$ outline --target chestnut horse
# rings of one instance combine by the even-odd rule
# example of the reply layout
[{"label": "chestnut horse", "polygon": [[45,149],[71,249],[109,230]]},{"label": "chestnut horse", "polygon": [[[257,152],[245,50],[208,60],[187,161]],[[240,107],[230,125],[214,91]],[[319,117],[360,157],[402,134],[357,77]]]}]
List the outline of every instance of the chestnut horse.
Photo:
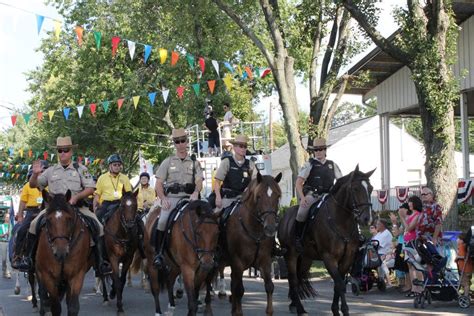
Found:
[{"label": "chestnut horse", "polygon": [[91,238],[88,228],[78,213],[68,202],[72,193],[68,190],[66,194],[48,195],[48,206],[44,215],[45,225],[41,228],[35,260],[36,274],[39,286],[40,304],[40,314],[51,313],[55,315],[61,315],[61,302],[65,294],[68,310],[68,315],[79,315],[79,297],[83,284],[85,274],[91,266],[90,256],[91,252],[90,244]]},{"label": "chestnut horse", "polygon": [[[107,251],[108,258],[112,268],[112,288],[110,292],[110,298],[112,299],[117,296],[117,310],[118,315],[124,314],[122,296],[128,270],[133,260],[134,254],[138,247],[138,221],[141,221],[137,212],[137,199],[138,189],[135,193],[129,192],[123,192],[120,204],[104,225],[105,240],[105,244]],[[108,302],[108,297],[105,280],[102,278],[103,295],[104,303]],[[122,268],[118,267],[122,262]]]},{"label": "chestnut horse", "polygon": [[[256,266],[260,271],[264,280],[267,297],[266,315],[273,315],[272,298],[274,287],[271,277],[272,251],[275,243],[275,236],[278,225],[278,208],[281,190],[278,184],[282,176],[280,172],[275,178],[257,173],[257,177],[251,181],[242,197],[242,201],[228,218],[220,245],[222,251],[218,270],[222,271],[225,266],[231,266],[231,289],[232,315],[242,315],[242,300],[244,289],[242,278],[244,270]],[[210,285],[211,279],[208,279],[206,298],[206,303],[211,300],[210,295]]]},{"label": "chestnut horse", "polygon": [[[162,209],[156,208],[150,212],[146,223],[145,242],[145,250],[147,258],[147,265],[152,293],[154,297],[156,315],[162,315],[159,299],[160,290],[168,289],[169,305],[172,310],[175,306],[173,291],[173,286],[177,276],[180,272],[183,277],[188,300],[188,315],[196,315],[198,307],[197,303],[198,293],[215,264],[215,254],[217,246],[219,233],[217,220],[219,215],[213,213],[210,203],[200,200],[194,200],[182,207],[179,216],[173,226],[169,237],[168,249],[165,253],[165,262],[169,268],[158,269],[153,265],[154,251],[155,246],[150,239],[154,235],[152,230],[156,229],[155,224]],[[205,307],[207,312],[211,313],[211,308],[209,304]]]},{"label": "chestnut horse", "polygon": [[366,173],[360,172],[358,166],[351,173],[339,179],[331,190],[327,198],[322,204],[315,218],[309,218],[303,239],[304,245],[304,250],[302,254],[296,253],[295,246],[294,222],[297,214],[298,206],[289,208],[283,218],[279,228],[278,235],[281,246],[287,249],[285,259],[288,269],[289,295],[291,301],[290,311],[302,315],[306,313],[300,299],[315,296],[315,292],[308,280],[310,268],[313,260],[322,260],[326,268],[334,281],[334,294],[331,308],[334,315],[339,315],[339,298],[341,302],[341,310],[344,315],[350,315],[345,296],[345,277],[353,263],[359,244],[359,237],[358,224],[366,225],[372,221],[371,193],[372,189],[369,178],[375,170]]}]

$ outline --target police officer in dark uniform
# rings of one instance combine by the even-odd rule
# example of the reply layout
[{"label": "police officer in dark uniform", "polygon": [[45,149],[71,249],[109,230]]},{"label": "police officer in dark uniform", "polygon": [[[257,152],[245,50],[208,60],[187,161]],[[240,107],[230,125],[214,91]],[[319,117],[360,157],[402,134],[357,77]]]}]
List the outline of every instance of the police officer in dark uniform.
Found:
[{"label": "police officer in dark uniform", "polygon": [[301,253],[303,249],[302,241],[304,224],[307,218],[310,207],[314,203],[324,194],[329,192],[336,179],[343,176],[338,166],[332,161],[326,159],[326,153],[327,147],[325,138],[316,138],[313,142],[313,146],[308,146],[308,150],[313,151],[314,155],[303,167],[298,175],[296,182],[296,191],[300,199],[300,203],[295,223],[296,243],[296,250]]}]

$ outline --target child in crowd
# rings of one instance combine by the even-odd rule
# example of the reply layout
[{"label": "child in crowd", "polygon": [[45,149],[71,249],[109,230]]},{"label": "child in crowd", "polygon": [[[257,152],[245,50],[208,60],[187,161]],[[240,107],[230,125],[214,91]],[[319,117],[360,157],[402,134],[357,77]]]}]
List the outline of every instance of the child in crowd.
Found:
[{"label": "child in crowd", "polygon": [[469,290],[471,285],[471,281],[473,269],[472,259],[468,257],[467,245],[465,241],[466,237],[466,233],[463,233],[458,236],[457,242],[458,254],[456,261],[461,278],[460,282],[463,289],[465,295],[469,295]]}]

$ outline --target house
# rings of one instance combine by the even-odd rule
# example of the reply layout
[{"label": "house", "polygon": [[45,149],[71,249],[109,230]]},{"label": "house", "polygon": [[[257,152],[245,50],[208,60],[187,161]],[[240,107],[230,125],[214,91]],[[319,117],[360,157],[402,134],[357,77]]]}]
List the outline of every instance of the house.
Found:
[{"label": "house", "polygon": [[[381,208],[378,202],[375,190],[382,189],[380,120],[377,115],[359,120],[331,129],[329,133],[328,143],[330,146],[328,150],[328,158],[336,162],[344,175],[350,172],[358,165],[361,171],[367,172],[371,170],[376,169],[370,180],[374,188],[373,201],[374,209]],[[402,129],[391,122],[389,126],[390,143],[390,171],[392,188],[398,186],[418,186],[426,182],[424,171],[425,154],[423,144]],[[275,177],[280,171],[284,174],[280,184],[282,194],[281,205],[289,205],[293,194],[292,175],[289,163],[290,154],[288,144],[286,144],[272,153],[272,173]],[[462,154],[456,151],[455,156],[458,177],[462,177],[463,173],[462,164]],[[391,209],[395,209],[399,205],[393,194],[387,205]],[[307,140],[305,138],[302,143],[306,144]],[[474,169],[471,169],[471,174],[474,174]]]}]

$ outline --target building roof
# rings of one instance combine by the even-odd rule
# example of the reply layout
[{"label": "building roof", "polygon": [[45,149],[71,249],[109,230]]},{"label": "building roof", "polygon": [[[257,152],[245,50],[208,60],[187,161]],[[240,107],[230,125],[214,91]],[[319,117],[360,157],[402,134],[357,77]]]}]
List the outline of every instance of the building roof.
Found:
[{"label": "building roof", "polygon": [[[353,94],[364,95],[396,72],[405,65],[383,51],[378,47],[376,47],[346,72],[350,75],[358,75],[365,72],[370,72],[371,81],[356,85],[350,85],[346,90],[345,94]],[[467,20],[470,16],[474,15],[474,0],[453,0],[453,10],[456,17],[456,21],[458,25]],[[400,31],[399,29],[388,38],[389,41],[393,40]]]}]

